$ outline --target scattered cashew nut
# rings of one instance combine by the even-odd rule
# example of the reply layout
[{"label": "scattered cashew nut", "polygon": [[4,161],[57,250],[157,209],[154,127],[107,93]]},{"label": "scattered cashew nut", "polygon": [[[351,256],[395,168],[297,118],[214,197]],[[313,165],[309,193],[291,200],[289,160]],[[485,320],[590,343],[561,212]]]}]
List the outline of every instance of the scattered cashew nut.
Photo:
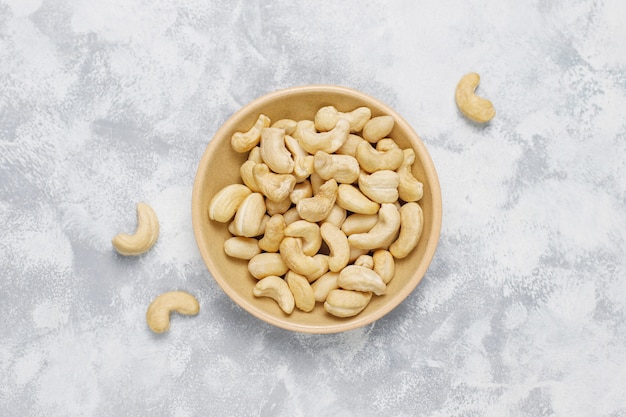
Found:
[{"label": "scattered cashew nut", "polygon": [[241,153],[249,151],[259,144],[262,129],[269,127],[270,119],[266,116],[260,113],[255,124],[246,132],[237,132],[232,135],[231,140],[231,145],[234,150]]},{"label": "scattered cashew nut", "polygon": [[476,73],[468,73],[462,77],[457,85],[455,93],[455,97],[458,108],[466,117],[475,122],[480,123],[485,123],[493,119],[496,113],[495,109],[490,101],[475,94],[475,91],[480,82],[480,76]]},{"label": "scattered cashew nut", "polygon": [[362,266],[354,265],[350,265],[342,269],[338,277],[337,283],[339,287],[348,290],[352,290],[364,292],[372,292],[377,295],[382,295],[386,293],[386,285],[378,274],[372,269]]},{"label": "scattered cashew nut", "polygon": [[313,222],[317,222],[323,220],[328,216],[334,205],[336,200],[338,187],[337,183],[334,179],[330,179],[320,186],[319,192],[317,194],[310,198],[301,199],[296,205],[297,211],[301,218]]},{"label": "scattered cashew nut", "polygon": [[329,313],[337,317],[351,317],[360,313],[369,303],[372,297],[372,292],[363,292],[339,289],[336,289],[329,292],[324,303],[324,309]]},{"label": "scattered cashew nut", "polygon": [[310,312],[315,306],[316,301],[314,292],[306,277],[296,273],[293,271],[288,271],[285,277],[285,281],[294,297],[295,305],[297,308],[305,312]]},{"label": "scattered cashew nut", "polygon": [[400,216],[400,232],[397,240],[390,245],[389,250],[394,257],[398,259],[401,259],[407,256],[416,246],[422,233],[423,225],[423,212],[418,203],[411,202],[403,205],[399,210]]},{"label": "scattered cashew nut", "polygon": [[198,314],[200,307],[196,298],[187,292],[181,291],[170,291],[157,296],[151,303],[148,308],[146,314],[146,320],[149,327],[154,333],[163,333],[170,329],[170,313],[174,312],[185,315],[194,315]]},{"label": "scattered cashew nut", "polygon": [[273,128],[265,128],[261,130],[260,151],[263,161],[274,173],[281,174],[290,174],[294,168],[294,161],[291,154],[286,147],[285,142],[285,132],[283,129]]},{"label": "scattered cashew nut", "polygon": [[403,150],[404,159],[401,165],[396,171],[399,176],[399,180],[398,191],[400,199],[407,202],[419,201],[423,196],[423,184],[413,176],[411,169],[412,166],[415,161],[415,152],[411,147]]},{"label": "scattered cashew nut", "polygon": [[371,110],[366,107],[359,107],[350,112],[340,112],[333,106],[327,106],[319,109],[315,116],[314,122],[317,130],[321,132],[332,130],[336,125],[339,119],[343,118],[349,121],[350,125],[350,132],[358,132],[362,130],[365,124],[371,117]]},{"label": "scattered cashew nut", "polygon": [[378,214],[378,221],[370,231],[363,233],[352,234],[348,238],[349,243],[352,247],[371,250],[378,248],[384,248],[390,245],[395,239],[400,228],[401,222],[400,213],[394,204],[385,203],[381,205],[381,208]]},{"label": "scattered cashew nut", "polygon": [[148,251],[155,243],[159,234],[159,224],[157,216],[153,209],[147,203],[138,203],[136,207],[137,215],[137,227],[135,233],[131,235],[125,233],[121,233],[115,236],[112,240],[112,244],[116,251],[122,255],[129,256],[133,256],[142,254]]},{"label": "scattered cashew nut", "polygon": [[265,277],[257,282],[253,290],[253,295],[257,297],[269,297],[276,301],[281,310],[287,314],[292,314],[295,304],[294,297],[287,283],[280,276],[271,275],[266,277]]},{"label": "scattered cashew nut", "polygon": [[328,246],[330,251],[328,262],[330,271],[337,272],[346,267],[349,261],[350,251],[350,246],[348,242],[348,239],[344,233],[336,226],[330,223],[323,223],[320,228],[321,236]]},{"label": "scattered cashew nut", "polygon": [[385,115],[371,118],[364,126],[362,133],[362,137],[366,140],[371,143],[376,143],[381,139],[386,137],[393,129],[395,123],[393,117]]},{"label": "scattered cashew nut", "polygon": [[351,184],[355,182],[358,178],[360,171],[359,161],[355,158],[349,155],[341,155],[331,154],[321,151],[317,151],[314,156],[314,167],[315,171],[323,180],[334,179],[339,183]]}]

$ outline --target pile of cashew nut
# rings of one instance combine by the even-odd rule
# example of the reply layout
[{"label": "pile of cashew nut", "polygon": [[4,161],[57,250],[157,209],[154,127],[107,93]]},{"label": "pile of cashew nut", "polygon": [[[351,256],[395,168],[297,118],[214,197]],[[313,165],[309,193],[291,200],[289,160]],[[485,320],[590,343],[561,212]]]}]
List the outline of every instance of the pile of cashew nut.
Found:
[{"label": "pile of cashew nut", "polygon": [[387,115],[372,117],[370,108],[360,107],[344,114],[331,105],[318,110],[314,120],[279,120],[274,123],[262,113],[249,130],[235,133],[231,139],[232,148],[239,153],[247,153],[247,159],[240,168],[242,183],[229,184],[213,196],[208,208],[209,219],[227,224],[232,237],[224,242],[224,251],[228,256],[248,260],[248,270],[257,282],[252,290],[255,297],[271,297],[287,315],[296,308],[309,313],[319,301],[328,313],[338,317],[352,317],[363,311],[374,295],[382,297],[395,273],[395,260],[408,256],[417,245],[423,226],[422,210],[418,202],[423,196],[423,184],[412,175],[411,168],[415,161],[415,154],[412,148],[401,149],[389,135],[394,127],[394,119]]}]

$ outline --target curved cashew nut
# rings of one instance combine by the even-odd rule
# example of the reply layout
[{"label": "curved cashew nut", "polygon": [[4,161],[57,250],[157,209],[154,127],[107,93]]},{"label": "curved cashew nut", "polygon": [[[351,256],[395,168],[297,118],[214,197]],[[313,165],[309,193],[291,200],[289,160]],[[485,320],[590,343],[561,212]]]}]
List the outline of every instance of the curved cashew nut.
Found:
[{"label": "curved cashew nut", "polygon": [[385,248],[391,244],[395,239],[400,227],[400,213],[394,204],[381,204],[381,208],[378,214],[378,221],[374,227],[367,233],[363,233],[353,234],[348,237],[348,241],[352,247],[371,250],[372,249]]},{"label": "curved cashew nut", "polygon": [[336,203],[331,210],[329,214],[322,222],[325,223],[329,223],[334,225],[340,229],[347,216],[347,211]]},{"label": "curved cashew nut", "polygon": [[400,232],[397,240],[390,245],[389,250],[394,257],[398,259],[406,257],[416,246],[422,233],[423,225],[423,212],[418,203],[411,202],[403,205],[399,210],[400,216]]},{"label": "curved cashew nut", "polygon": [[170,313],[173,312],[186,315],[194,315],[198,314],[200,307],[197,299],[187,292],[181,291],[170,291],[157,296],[151,303],[148,308],[146,314],[146,320],[149,327],[154,333],[162,333],[170,329]]},{"label": "curved cashew nut", "polygon": [[327,106],[319,109],[315,116],[315,120],[314,121],[316,129],[321,132],[329,131],[335,127],[337,122],[340,118],[344,118],[350,122],[350,132],[358,132],[362,130],[365,124],[371,117],[371,110],[366,107],[359,107],[350,112],[340,112],[333,106]]},{"label": "curved cashew nut", "polygon": [[315,294],[307,278],[292,271],[288,271],[285,277],[285,281],[293,295],[296,307],[305,312],[310,312],[315,306],[316,299],[315,298]]},{"label": "curved cashew nut", "polygon": [[330,271],[337,272],[344,268],[349,263],[350,249],[347,236],[336,226],[330,223],[323,223],[320,228],[321,236],[328,246],[330,251],[328,262]]},{"label": "curved cashew nut", "polygon": [[304,150],[311,154],[315,154],[316,152],[321,150],[328,153],[334,153],[347,139],[350,132],[350,123],[345,119],[339,119],[335,127],[331,130],[327,132],[316,133],[314,128],[304,128],[299,131],[294,132],[294,138],[297,132],[300,136],[296,138]]},{"label": "curved cashew nut", "polygon": [[302,199],[296,204],[296,208],[301,218],[313,222],[317,222],[323,220],[328,216],[334,205],[336,200],[338,187],[337,183],[334,179],[330,179],[320,186],[319,192],[314,197]]},{"label": "curved cashew nut", "polygon": [[229,221],[235,214],[240,205],[252,192],[248,187],[242,184],[230,184],[219,191],[211,200],[209,204],[208,211],[209,219],[224,223]]},{"label": "curved cashew nut", "polygon": [[381,278],[385,284],[389,283],[393,277],[395,273],[395,262],[394,258],[390,252],[383,249],[375,250],[372,256],[373,262],[373,269]]},{"label": "curved cashew nut", "polygon": [[346,236],[349,236],[356,233],[365,233],[371,230],[375,226],[378,221],[378,214],[364,214],[354,213],[346,218],[344,222],[341,227]]},{"label": "curved cashew nut", "polygon": [[292,136],[286,135],[284,139],[287,149],[291,152],[294,162],[294,166],[292,174],[296,177],[296,182],[304,182],[314,171],[314,157],[304,150],[296,139]]},{"label": "curved cashew nut", "polygon": [[260,148],[261,156],[265,164],[274,172],[280,174],[288,174],[292,172],[294,168],[294,161],[291,154],[287,149],[285,143],[285,132],[283,129],[273,128],[265,128],[261,130]]},{"label": "curved cashew nut", "polygon": [[250,150],[247,160],[249,161],[253,161],[256,163],[263,163],[263,159],[261,154],[261,150],[260,146],[256,146]]},{"label": "curved cashew nut", "polygon": [[480,123],[485,123],[489,121],[495,116],[496,112],[492,103],[488,100],[476,95],[475,91],[480,82],[480,76],[476,73],[468,73],[462,77],[457,85],[455,93],[455,97],[458,108],[466,117],[475,122]]},{"label": "curved cashew nut", "polygon": [[371,200],[367,197],[357,188],[348,184],[339,184],[337,192],[337,197],[336,201],[339,206],[350,212],[362,214],[376,214],[380,208],[380,204]]},{"label": "curved cashew nut", "polygon": [[311,286],[314,292],[315,296],[315,300],[319,302],[324,302],[328,296],[329,292],[335,289],[340,289],[337,283],[337,279],[339,274],[338,272],[327,272],[312,283]]},{"label": "curved cashew nut", "polygon": [[[228,226],[228,230],[233,236],[244,237],[251,237],[249,236],[245,236],[240,229],[240,225],[233,220]],[[259,236],[265,234],[265,227],[271,216],[265,214],[262,219],[258,229],[254,232],[253,237]]]},{"label": "curved cashew nut", "polygon": [[246,132],[237,132],[232,135],[231,140],[231,145],[234,150],[241,153],[250,151],[253,148],[258,145],[261,135],[261,130],[270,126],[270,119],[266,116],[260,113],[255,124]]},{"label": "curved cashew nut", "polygon": [[267,252],[278,252],[280,243],[284,236],[284,230],[286,226],[284,218],[282,214],[275,214],[268,221],[265,228],[265,232],[262,238],[258,242],[259,248]]},{"label": "curved cashew nut", "polygon": [[313,196],[313,192],[311,184],[309,180],[304,180],[303,182],[297,183],[292,191],[289,196],[290,199],[293,204],[297,204],[300,200],[305,198],[309,198]]},{"label": "curved cashew nut", "polygon": [[385,115],[372,118],[366,123],[363,129],[362,133],[362,137],[366,140],[371,143],[376,143],[381,139],[386,137],[393,129],[394,125],[394,119],[390,116]]},{"label": "curved cashew nut", "polygon": [[314,282],[320,277],[329,271],[328,259],[328,255],[319,253],[315,255],[314,254],[313,258],[317,264],[317,269],[311,274],[306,275],[306,277],[310,283]]},{"label": "curved cashew nut", "polygon": [[249,260],[247,268],[252,276],[257,279],[262,279],[270,275],[283,276],[289,269],[283,260],[283,257],[278,253],[271,253],[263,252],[256,255]]},{"label": "curved cashew nut", "polygon": [[290,290],[288,285],[280,276],[270,275],[258,281],[253,290],[253,295],[257,297],[267,297],[276,301],[281,310],[287,314],[292,314],[295,304],[294,296]]},{"label": "curved cashew nut", "polygon": [[256,165],[261,164],[252,160],[248,160],[242,164],[240,168],[240,175],[244,184],[253,192],[262,192],[257,184],[253,174],[253,170]]},{"label": "curved cashew nut", "polygon": [[112,240],[112,244],[116,251],[122,255],[129,256],[139,255],[148,251],[155,243],[159,234],[159,223],[155,212],[147,203],[138,203],[136,207],[137,215],[137,227],[135,233],[131,235],[125,233],[121,233],[115,236]]},{"label": "curved cashew nut", "polygon": [[265,164],[256,164],[252,171],[255,182],[263,195],[275,202],[280,202],[288,197],[290,192],[292,191],[296,183],[294,176],[289,174],[277,174],[270,171],[269,167]]},{"label": "curved cashew nut", "polygon": [[302,245],[304,255],[313,256],[318,252],[322,243],[322,237],[319,225],[305,220],[298,220],[287,226],[284,230],[284,235],[290,237],[297,237],[302,238]]},{"label": "curved cashew nut", "polygon": [[389,170],[380,170],[368,175],[368,174],[363,171],[360,173],[358,181],[359,188],[361,192],[375,202],[380,203],[392,203],[398,200],[399,195],[398,190],[399,180],[399,176],[395,171]]},{"label": "curved cashew nut", "polygon": [[386,285],[378,274],[373,270],[364,266],[350,265],[341,270],[337,282],[340,287],[344,289],[365,292],[372,292],[377,295],[382,295],[386,293]]},{"label": "curved cashew nut", "polygon": [[342,146],[336,150],[336,154],[344,155],[348,155],[356,157],[356,150],[359,144],[366,141],[360,136],[354,134],[350,134]]},{"label": "curved cashew nut", "polygon": [[290,269],[299,274],[306,276],[313,274],[319,270],[319,265],[317,260],[312,256],[304,255],[302,247],[302,242],[300,238],[286,237],[281,241],[279,248],[280,255],[288,269]]},{"label": "curved cashew nut", "polygon": [[284,130],[286,135],[290,135],[295,131],[297,124],[298,123],[294,120],[290,119],[282,119],[273,123],[271,126],[273,128],[283,129]]},{"label": "curved cashew nut", "polygon": [[414,177],[412,173],[411,168],[415,160],[415,154],[413,149],[409,148],[403,150],[404,159],[397,171],[399,178],[398,190],[400,199],[406,202],[419,201],[423,196],[423,184]]},{"label": "curved cashew nut", "polygon": [[246,260],[250,259],[261,252],[261,248],[260,250],[257,239],[245,237],[236,236],[228,239],[224,242],[224,250],[227,255],[232,257]]},{"label": "curved cashew nut", "polygon": [[329,292],[324,303],[324,310],[331,314],[338,317],[352,317],[363,311],[370,301],[372,297],[372,293],[338,289]]},{"label": "curved cashew nut", "polygon": [[357,180],[360,172],[360,167],[357,159],[349,155],[332,155],[322,151],[317,151],[314,156],[314,170],[319,174],[322,179],[327,180],[333,178],[339,183],[352,184]]},{"label": "curved cashew nut", "polygon": [[360,256],[354,261],[354,265],[364,267],[369,269],[373,269],[374,263],[373,257],[370,255],[365,254]]},{"label": "curved cashew nut", "polygon": [[250,193],[238,207],[233,223],[233,228],[238,236],[251,237],[258,236],[266,211],[265,201],[262,194],[258,193]]},{"label": "curved cashew nut", "polygon": [[356,158],[361,167],[369,173],[382,170],[395,170],[401,165],[404,158],[403,151],[398,147],[389,149],[385,151],[381,151],[374,149],[368,142],[364,141],[358,145],[356,151]]},{"label": "curved cashew nut", "polygon": [[288,225],[294,222],[302,219],[299,214],[296,207],[291,207],[287,212],[283,213],[283,217],[286,225]]},{"label": "curved cashew nut", "polygon": [[288,197],[278,202],[276,202],[266,197],[266,203],[267,213],[271,216],[278,214],[283,214],[291,208],[291,201],[289,197]]}]

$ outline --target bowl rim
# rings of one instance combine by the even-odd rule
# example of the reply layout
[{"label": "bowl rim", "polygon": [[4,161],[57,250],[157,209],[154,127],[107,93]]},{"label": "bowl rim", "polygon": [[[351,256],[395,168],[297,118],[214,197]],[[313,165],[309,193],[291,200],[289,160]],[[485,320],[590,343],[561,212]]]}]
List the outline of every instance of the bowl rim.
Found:
[{"label": "bowl rim", "polygon": [[201,248],[203,236],[199,232],[206,213],[200,207],[201,186],[207,175],[208,166],[207,161],[219,144],[213,139],[233,130],[236,121],[252,107],[261,107],[266,103],[282,97],[306,93],[337,93],[368,101],[372,101],[387,114],[392,116],[401,129],[409,133],[411,145],[420,156],[425,175],[431,180],[432,210],[433,217],[427,245],[423,257],[424,261],[419,264],[419,268],[413,272],[408,284],[396,293],[373,314],[358,315],[338,324],[321,326],[300,323],[278,318],[267,313],[261,308],[251,305],[228,286],[225,279],[221,277],[216,266],[210,257],[199,251],[202,258],[211,275],[221,288],[238,306],[259,319],[280,328],[303,333],[320,334],[337,333],[362,327],[382,318],[402,303],[419,284],[429,268],[438,246],[442,221],[442,200],[439,179],[431,156],[421,138],[407,121],[391,107],[370,95],[348,87],[329,84],[314,84],[284,88],[266,93],[247,103],[227,118],[210,139],[197,166],[192,193],[192,225],[197,246]]}]

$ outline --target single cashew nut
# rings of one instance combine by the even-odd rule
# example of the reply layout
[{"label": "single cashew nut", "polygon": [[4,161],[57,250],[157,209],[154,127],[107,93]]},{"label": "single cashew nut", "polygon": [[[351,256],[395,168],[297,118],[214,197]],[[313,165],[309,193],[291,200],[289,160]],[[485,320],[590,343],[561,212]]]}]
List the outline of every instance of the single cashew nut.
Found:
[{"label": "single cashew nut", "polygon": [[475,91],[480,82],[480,76],[476,73],[468,73],[462,77],[457,85],[455,95],[456,102],[459,109],[466,117],[475,122],[480,123],[485,123],[493,119],[496,113],[495,109],[490,101],[475,94]]},{"label": "single cashew nut", "polygon": [[302,246],[302,241],[300,238],[286,237],[281,242],[279,248],[279,253],[283,261],[287,268],[292,270],[297,273],[306,276],[316,273],[319,269],[319,262],[312,256],[305,255]]},{"label": "single cashew nut", "polygon": [[116,251],[122,255],[129,256],[133,256],[142,254],[148,251],[155,243],[159,234],[159,224],[157,216],[153,209],[147,203],[138,203],[136,207],[137,215],[137,227],[135,233],[131,235],[125,233],[121,233],[115,236],[112,240],[112,244]]},{"label": "single cashew nut", "polygon": [[382,295],[386,293],[386,285],[378,274],[373,270],[364,266],[350,265],[340,271],[337,283],[342,289],[366,292],[372,292],[377,295]]},{"label": "single cashew nut", "polygon": [[375,202],[380,203],[393,203],[397,201],[399,196],[398,190],[399,180],[399,176],[395,171],[389,170],[380,170],[368,175],[368,174],[362,171],[359,176],[358,183],[360,191],[366,196]]},{"label": "single cashew nut", "polygon": [[260,148],[261,156],[265,164],[274,172],[280,174],[288,174],[292,172],[294,168],[294,161],[291,154],[286,147],[285,142],[285,132],[283,129],[273,128],[265,128],[261,130]]},{"label": "single cashew nut", "polygon": [[289,196],[290,199],[293,204],[297,204],[300,200],[305,198],[309,198],[313,196],[313,192],[311,184],[309,180],[304,180],[303,182],[297,183],[292,191]]},{"label": "single cashew nut", "polygon": [[304,150],[293,136],[285,135],[285,144],[287,148],[291,153],[294,161],[294,166],[292,174],[296,177],[296,182],[301,182],[306,180],[314,171],[314,157]]},{"label": "single cashew nut", "polygon": [[390,245],[389,250],[394,257],[398,259],[406,257],[416,246],[422,233],[423,225],[423,212],[418,203],[411,202],[403,205],[399,210],[400,216],[400,232],[397,240]]},{"label": "single cashew nut", "polygon": [[[258,229],[254,232],[249,232],[251,231],[245,232],[249,234],[252,233],[253,238],[254,237],[263,235],[265,232],[265,227],[271,216],[265,214],[262,219]],[[243,231],[239,229],[240,226],[233,220],[228,226],[228,230],[233,236],[244,237],[251,237],[249,236],[245,236]]]},{"label": "single cashew nut", "polygon": [[261,113],[254,125],[246,132],[237,132],[232,135],[231,140],[232,148],[237,152],[243,153],[249,151],[259,144],[262,129],[270,126],[270,119]]},{"label": "single cashew nut", "polygon": [[286,135],[290,135],[295,131],[297,124],[298,123],[294,120],[290,119],[282,119],[273,123],[271,127],[274,128],[282,129],[284,130]]},{"label": "single cashew nut", "polygon": [[363,311],[370,301],[372,297],[372,293],[338,289],[329,292],[324,303],[324,310],[331,314],[338,317],[351,317],[356,315]]},{"label": "single cashew nut", "polygon": [[337,183],[334,179],[330,179],[320,186],[319,191],[317,194],[310,198],[301,199],[296,205],[296,208],[300,217],[311,222],[317,222],[323,220],[328,216],[334,205],[336,200],[338,187]]},{"label": "single cashew nut", "polygon": [[261,193],[250,193],[238,207],[233,223],[233,228],[238,236],[251,237],[258,236],[266,211],[265,199]]},{"label": "single cashew nut", "polygon": [[287,212],[283,213],[283,217],[286,225],[290,225],[294,222],[302,219],[299,214],[296,207],[291,207]]},{"label": "single cashew nut", "polygon": [[242,164],[240,168],[240,175],[244,184],[253,192],[261,192],[260,188],[257,184],[253,174],[254,166],[261,164],[253,160],[248,160]]},{"label": "single cashew nut", "polygon": [[361,255],[354,261],[354,265],[364,267],[369,269],[373,269],[374,263],[373,257],[370,255]]},{"label": "single cashew nut", "polygon": [[356,158],[361,167],[366,171],[371,173],[376,171],[385,170],[395,170],[400,167],[404,158],[404,154],[402,150],[397,147],[382,151],[375,149],[368,142],[364,141],[359,144],[356,150]]},{"label": "single cashew nut", "polygon": [[278,253],[269,253],[263,252],[252,257],[248,263],[248,270],[253,277],[257,279],[262,279],[270,275],[283,276],[289,269],[283,260],[283,257]]},{"label": "single cashew nut", "polygon": [[314,254],[313,258],[317,264],[317,269],[313,273],[306,275],[307,280],[311,283],[315,281],[320,277],[329,271],[329,256],[321,253],[319,253],[315,255]]},{"label": "single cashew nut", "polygon": [[371,117],[371,110],[366,107],[359,107],[350,112],[340,112],[333,106],[327,106],[319,109],[314,120],[316,129],[321,132],[332,130],[336,125],[339,119],[344,118],[350,122],[350,132],[358,132],[362,130],[365,124]]},{"label": "single cashew nut", "polygon": [[258,247],[265,252],[278,252],[280,243],[284,236],[284,229],[286,228],[286,224],[283,215],[279,214],[274,214],[268,221],[265,228],[265,232],[262,238],[258,242]]},{"label": "single cashew nut", "polygon": [[289,194],[293,189],[296,183],[294,176],[289,174],[277,174],[270,171],[269,167],[265,164],[256,164],[252,171],[255,182],[263,195],[275,202],[280,202],[289,197]]},{"label": "single cashew nut", "polygon": [[339,184],[337,192],[337,197],[336,201],[339,206],[350,212],[362,214],[376,214],[380,208],[380,204],[371,200],[366,196],[357,188],[348,184]]},{"label": "single cashew nut", "polygon": [[170,291],[157,296],[151,303],[148,308],[146,314],[146,320],[149,327],[154,333],[162,333],[170,329],[170,313],[174,312],[185,315],[194,315],[198,314],[200,307],[196,298],[187,292],[181,291]]},{"label": "single cashew nut", "polygon": [[360,167],[357,159],[349,155],[332,155],[322,151],[317,151],[314,156],[314,170],[319,174],[322,179],[327,180],[333,178],[339,183],[352,184],[357,180],[360,172]]},{"label": "single cashew nut", "polygon": [[363,142],[366,142],[360,135],[350,134],[342,146],[336,150],[336,154],[344,155],[348,155],[356,157],[356,150],[359,144]]},{"label": "single cashew nut", "polygon": [[291,208],[291,201],[289,197],[288,197],[283,200],[276,202],[266,197],[266,205],[267,213],[271,216],[278,214],[283,214]]},{"label": "single cashew nut", "polygon": [[381,205],[378,215],[378,222],[369,232],[353,234],[348,237],[349,244],[353,247],[370,250],[388,247],[395,239],[400,227],[400,213],[394,204],[385,203]]},{"label": "single cashew nut", "polygon": [[256,163],[263,163],[263,159],[261,154],[261,150],[260,146],[256,146],[250,150],[247,160],[252,161]]},{"label": "single cashew nut", "polygon": [[308,128],[304,128],[299,131],[294,132],[294,135],[304,150],[313,155],[319,150],[329,153],[334,153],[347,139],[350,132],[350,123],[345,119],[339,119],[335,127],[331,130],[327,132],[316,133],[314,126]]},{"label": "single cashew nut", "polygon": [[340,229],[342,225],[347,216],[347,211],[336,203],[331,210],[329,214],[322,222],[325,223],[330,223],[334,225]]},{"label": "single cashew nut", "polygon": [[305,220],[298,220],[287,226],[284,230],[284,235],[290,237],[297,237],[302,238],[302,245],[304,255],[313,256],[318,252],[322,243],[322,236],[320,232],[320,227],[317,223],[313,223]]},{"label": "single cashew nut", "polygon": [[285,281],[293,295],[296,307],[305,312],[309,312],[313,310],[316,301],[314,292],[307,278],[292,271],[288,271],[285,277]]},{"label": "single cashew nut", "polygon": [[290,290],[288,285],[280,276],[270,275],[258,281],[253,290],[253,295],[256,297],[267,297],[273,299],[277,303],[281,310],[287,314],[292,314],[295,304],[294,296]]},{"label": "single cashew nut", "polygon": [[232,219],[240,205],[252,192],[248,187],[242,184],[230,184],[219,191],[211,200],[209,204],[208,211],[209,219],[224,223]]},{"label": "single cashew nut", "polygon": [[395,262],[394,258],[390,252],[383,249],[375,250],[372,256],[373,264],[373,269],[381,278],[385,284],[389,283],[395,274]]},{"label": "single cashew nut", "polygon": [[378,221],[378,214],[363,214],[355,213],[348,216],[341,226],[341,228],[345,235],[348,236],[358,233],[364,233],[368,232],[375,226]]},{"label": "single cashew nut", "polygon": [[399,178],[398,190],[400,199],[407,202],[419,201],[423,196],[423,184],[414,177],[412,173],[412,166],[415,161],[415,153],[413,149],[409,148],[403,150],[404,159],[397,171]]},{"label": "single cashew nut", "polygon": [[315,300],[319,302],[324,302],[330,292],[335,289],[339,289],[337,281],[339,274],[338,272],[327,272],[312,283],[311,286],[314,292]]},{"label": "single cashew nut", "polygon": [[366,140],[371,143],[376,143],[381,139],[386,137],[392,130],[394,126],[394,119],[390,116],[385,115],[372,118],[366,123],[363,129],[362,133],[362,137]]},{"label": "single cashew nut", "polygon": [[261,250],[259,247],[257,239],[245,237],[236,236],[228,239],[224,243],[224,250],[227,255],[236,258],[248,260],[261,252]]},{"label": "single cashew nut", "polygon": [[347,236],[336,226],[330,223],[323,223],[320,229],[322,239],[325,241],[330,251],[328,262],[330,271],[337,272],[343,269],[349,263],[350,249]]}]

